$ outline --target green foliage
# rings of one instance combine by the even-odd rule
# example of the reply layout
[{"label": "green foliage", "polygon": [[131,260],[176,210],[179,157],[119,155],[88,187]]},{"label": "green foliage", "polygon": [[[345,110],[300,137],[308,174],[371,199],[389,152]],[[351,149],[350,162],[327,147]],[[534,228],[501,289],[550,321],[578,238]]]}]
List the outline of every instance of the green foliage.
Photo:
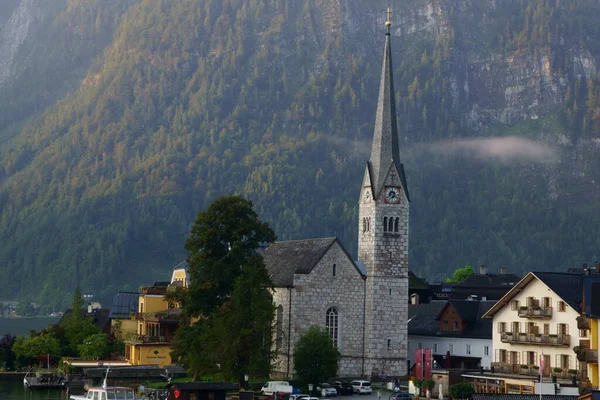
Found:
[{"label": "green foliage", "polygon": [[17,315],[24,317],[31,316],[35,315],[35,310],[33,306],[30,302],[25,301],[21,301],[17,304],[16,311]]},{"label": "green foliage", "polygon": [[186,244],[186,249],[191,252],[188,258],[190,278],[190,284],[182,303],[183,310],[188,315],[201,317],[193,326],[178,330],[173,346],[173,354],[183,362],[194,376],[214,372],[217,365],[225,378],[243,383],[245,374],[268,377],[270,365],[270,345],[274,309],[270,292],[272,285],[261,256],[255,251],[262,245],[272,243],[275,239],[274,233],[266,223],[261,222],[252,207],[252,202],[237,196],[219,198],[209,206],[207,210],[199,213]]},{"label": "green foliage", "polygon": [[446,282],[451,283],[460,283],[473,274],[473,269],[471,265],[467,265],[464,267],[456,269],[452,275],[452,277],[446,279]]},{"label": "green foliage", "polygon": [[9,370],[13,369],[16,360],[16,356],[12,348],[16,339],[16,337],[10,334],[5,334],[0,340],[0,368],[4,368]]},{"label": "green foliage", "polygon": [[80,356],[85,359],[90,360],[94,360],[101,359],[107,356],[110,349],[108,341],[108,336],[104,333],[98,333],[86,337],[81,344],[77,346]]},{"label": "green foliage", "polygon": [[423,382],[422,386],[427,389],[431,391],[434,388],[435,382],[432,378],[426,378],[428,379],[424,379]]},{"label": "green foliage", "polygon": [[474,389],[471,383],[457,383],[450,386],[449,391],[450,396],[454,399],[468,399],[472,397],[474,393]]},{"label": "green foliage", "polygon": [[325,381],[336,374],[340,357],[341,357],[339,352],[332,342],[326,329],[318,326],[311,326],[300,338],[297,343],[294,350],[294,370],[299,379],[306,383],[316,385]]},{"label": "green foliage", "polygon": [[15,341],[12,349],[16,356],[32,359],[40,356],[49,355],[53,356],[60,355],[60,344],[58,339],[52,334],[39,334],[26,338],[22,336],[17,338]]}]

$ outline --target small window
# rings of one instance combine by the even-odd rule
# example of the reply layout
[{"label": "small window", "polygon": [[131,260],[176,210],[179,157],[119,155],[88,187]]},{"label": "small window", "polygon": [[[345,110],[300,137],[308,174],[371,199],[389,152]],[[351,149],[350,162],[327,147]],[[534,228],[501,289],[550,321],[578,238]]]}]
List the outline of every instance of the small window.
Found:
[{"label": "small window", "polygon": [[399,217],[396,217],[395,220],[394,230],[395,232],[399,232]]},{"label": "small window", "polygon": [[391,339],[387,339],[387,347],[390,348],[391,346]]},{"label": "small window", "polygon": [[387,217],[384,217],[383,223],[384,231],[385,233],[387,230]]},{"label": "small window", "polygon": [[458,322],[457,321],[453,321],[453,331],[457,331],[459,330],[458,326]]},{"label": "small window", "polygon": [[559,301],[558,304],[558,311],[561,312],[565,312],[566,310],[566,305],[564,301]]},{"label": "small window", "polygon": [[498,332],[498,333],[502,333],[506,332],[506,323],[504,322],[498,322],[497,326]]},{"label": "small window", "polygon": [[579,336],[583,338],[586,338],[587,336],[587,330],[585,329],[580,329],[579,332]]},{"label": "small window", "polygon": [[443,331],[448,331],[448,321],[443,321]]},{"label": "small window", "polygon": [[389,294],[391,297],[392,293],[392,289],[389,289]]},{"label": "small window", "polygon": [[335,276],[336,276],[336,264],[333,264],[332,271],[332,275]]},{"label": "small window", "polygon": [[438,347],[437,343],[434,343],[433,346],[433,352],[436,353],[437,353],[438,349]]},{"label": "small window", "polygon": [[389,220],[388,230],[391,232],[393,232],[394,224],[394,218],[390,217]]},{"label": "small window", "polygon": [[485,356],[489,356],[489,346],[484,346],[484,354]]},{"label": "small window", "polygon": [[418,344],[418,349],[422,349],[422,344],[420,341]]},{"label": "small window", "polygon": [[469,355],[471,354],[471,344],[466,344],[466,354]]},{"label": "small window", "polygon": [[519,309],[519,301],[517,300],[512,300],[511,303],[511,310],[513,310],[514,311]]}]

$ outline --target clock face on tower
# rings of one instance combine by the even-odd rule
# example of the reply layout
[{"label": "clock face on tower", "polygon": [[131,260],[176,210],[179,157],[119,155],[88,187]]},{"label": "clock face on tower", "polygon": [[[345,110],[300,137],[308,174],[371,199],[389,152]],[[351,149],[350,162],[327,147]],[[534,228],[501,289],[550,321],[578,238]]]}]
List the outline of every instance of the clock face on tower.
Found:
[{"label": "clock face on tower", "polygon": [[400,193],[398,188],[394,187],[387,187],[385,190],[385,199],[387,203],[398,203],[400,199]]}]

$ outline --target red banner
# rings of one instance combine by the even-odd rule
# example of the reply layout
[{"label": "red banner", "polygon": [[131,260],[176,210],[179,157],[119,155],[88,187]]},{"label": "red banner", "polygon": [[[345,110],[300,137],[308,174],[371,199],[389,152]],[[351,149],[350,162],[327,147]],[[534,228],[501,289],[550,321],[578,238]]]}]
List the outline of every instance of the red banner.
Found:
[{"label": "red banner", "polygon": [[423,357],[422,350],[420,349],[416,349],[415,352],[415,370],[417,379],[423,379]]},{"label": "red banner", "polygon": [[429,348],[423,350],[424,366],[424,374],[423,379],[431,378],[432,376],[432,350]]}]

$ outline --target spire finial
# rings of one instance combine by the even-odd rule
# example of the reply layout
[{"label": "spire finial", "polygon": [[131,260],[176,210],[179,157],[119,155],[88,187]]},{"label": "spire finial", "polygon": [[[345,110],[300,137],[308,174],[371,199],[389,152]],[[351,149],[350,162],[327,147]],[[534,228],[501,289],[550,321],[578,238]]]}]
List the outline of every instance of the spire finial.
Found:
[{"label": "spire finial", "polygon": [[390,18],[390,17],[392,13],[391,9],[388,7],[387,11],[384,12],[388,15],[387,16],[386,20],[385,25],[387,28],[387,34],[390,34],[390,28],[392,24]]}]

